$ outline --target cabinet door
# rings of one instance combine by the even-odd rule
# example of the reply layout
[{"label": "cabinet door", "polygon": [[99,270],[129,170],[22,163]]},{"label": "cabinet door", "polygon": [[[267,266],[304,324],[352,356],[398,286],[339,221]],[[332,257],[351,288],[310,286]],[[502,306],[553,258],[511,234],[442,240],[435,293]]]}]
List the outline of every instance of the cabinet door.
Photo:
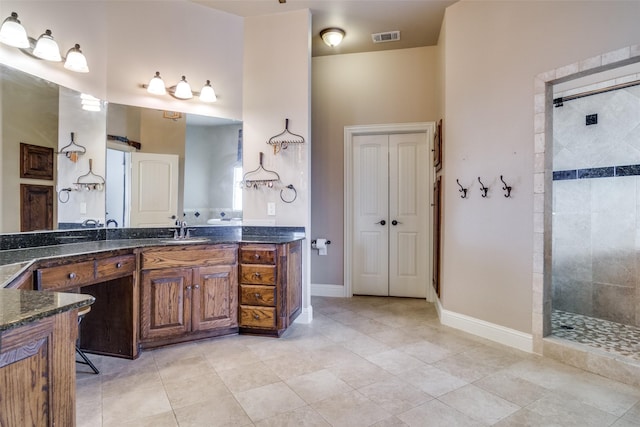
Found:
[{"label": "cabinet door", "polygon": [[193,302],[192,327],[193,331],[221,328],[236,327],[238,323],[237,309],[238,305],[238,292],[237,265],[225,265],[223,266],[202,267],[194,270]]},{"label": "cabinet door", "polygon": [[302,243],[300,241],[289,244],[286,276],[287,274],[287,314],[289,325],[294,321],[296,317],[300,314],[302,306]]},{"label": "cabinet door", "polygon": [[145,271],[142,272],[141,293],[141,339],[145,340],[171,337],[183,334],[191,330],[191,303],[192,269],[182,269],[176,268]]}]

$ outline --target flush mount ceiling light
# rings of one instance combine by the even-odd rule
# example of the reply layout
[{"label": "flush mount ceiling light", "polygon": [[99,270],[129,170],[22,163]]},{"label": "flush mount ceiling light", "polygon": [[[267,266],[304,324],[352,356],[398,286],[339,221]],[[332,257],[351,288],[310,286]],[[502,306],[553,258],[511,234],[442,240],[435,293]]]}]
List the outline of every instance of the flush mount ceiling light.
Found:
[{"label": "flush mount ceiling light", "polygon": [[345,31],[339,28],[329,28],[325,29],[320,32],[320,36],[325,43],[326,44],[331,47],[335,47],[341,43],[345,35]]},{"label": "flush mount ceiling light", "polygon": [[53,39],[51,30],[47,29],[38,39],[33,50],[33,55],[41,59],[42,59],[54,62],[58,62],[62,61],[58,45],[54,39]]},{"label": "flush mount ceiling light", "polygon": [[86,58],[80,49],[80,45],[78,43],[67,52],[66,60],[64,66],[65,68],[75,72],[88,73],[89,71]]},{"label": "flush mount ceiling light", "polygon": [[18,19],[18,15],[16,12],[12,12],[10,16],[5,19],[0,29],[0,42],[13,47],[22,48],[28,48],[30,45],[26,31]]},{"label": "flush mount ceiling light", "polygon": [[147,89],[148,92],[154,95],[165,95],[167,93],[177,99],[186,100],[192,99],[194,95],[199,97],[200,101],[210,103],[217,101],[217,97],[209,79],[205,83],[200,92],[193,92],[184,75],[176,86],[165,87],[165,84],[161,77],[159,72],[156,72],[154,76],[147,85],[143,84],[141,86]]}]

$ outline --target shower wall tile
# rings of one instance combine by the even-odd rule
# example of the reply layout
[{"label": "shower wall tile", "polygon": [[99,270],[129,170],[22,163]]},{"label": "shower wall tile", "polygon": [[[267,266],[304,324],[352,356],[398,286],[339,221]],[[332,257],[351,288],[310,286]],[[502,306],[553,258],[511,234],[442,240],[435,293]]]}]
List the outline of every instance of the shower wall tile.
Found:
[{"label": "shower wall tile", "polygon": [[592,180],[585,180],[581,181],[575,180],[568,180],[564,181],[553,181],[553,210],[554,214],[571,214],[575,213],[582,214],[590,214],[591,210],[591,192]]},{"label": "shower wall tile", "polygon": [[608,252],[594,250],[592,264],[592,273],[594,281],[615,285],[629,287],[635,289],[637,278],[636,256],[634,251],[613,250]]},{"label": "shower wall tile", "polygon": [[566,246],[562,247],[554,247],[552,261],[553,275],[553,279],[557,278],[566,281],[570,280],[581,281],[593,281],[593,275],[592,260],[589,250],[578,246]]},{"label": "shower wall tile", "polygon": [[565,311],[589,316],[593,316],[593,283],[590,281],[580,281],[572,279],[556,279],[554,275],[554,290],[553,309]]},{"label": "shower wall tile", "polygon": [[[552,219],[553,221],[552,226],[554,231],[553,240],[553,246],[554,256],[556,256],[558,251],[568,250],[571,251],[576,247],[590,249],[592,244],[591,235],[591,231],[592,223],[590,214],[578,213],[571,213],[565,214],[559,213],[555,213]],[[585,255],[590,257],[590,252]]]},{"label": "shower wall tile", "polygon": [[635,288],[614,285],[603,283],[594,282],[593,287],[593,315],[599,318],[625,324],[635,324],[636,309]]}]

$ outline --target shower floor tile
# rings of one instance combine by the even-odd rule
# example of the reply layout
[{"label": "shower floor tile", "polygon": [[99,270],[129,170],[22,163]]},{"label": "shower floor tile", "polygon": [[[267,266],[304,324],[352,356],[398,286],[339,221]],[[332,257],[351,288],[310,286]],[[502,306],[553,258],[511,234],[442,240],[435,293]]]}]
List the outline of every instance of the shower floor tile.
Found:
[{"label": "shower floor tile", "polygon": [[615,354],[631,358],[640,361],[640,328],[632,326],[558,310],[554,310],[551,317],[552,327],[552,335],[564,339],[580,343]]}]

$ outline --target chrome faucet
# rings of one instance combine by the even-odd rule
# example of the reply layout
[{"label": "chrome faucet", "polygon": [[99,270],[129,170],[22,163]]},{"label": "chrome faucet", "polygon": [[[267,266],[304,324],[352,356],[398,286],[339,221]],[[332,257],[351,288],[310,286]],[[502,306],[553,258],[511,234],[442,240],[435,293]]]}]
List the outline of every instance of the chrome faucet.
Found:
[{"label": "chrome faucet", "polygon": [[174,229],[174,238],[177,239],[181,239],[190,238],[189,234],[190,229],[187,229],[187,225],[186,221],[182,221],[178,220],[177,219],[176,224],[179,228]]}]

